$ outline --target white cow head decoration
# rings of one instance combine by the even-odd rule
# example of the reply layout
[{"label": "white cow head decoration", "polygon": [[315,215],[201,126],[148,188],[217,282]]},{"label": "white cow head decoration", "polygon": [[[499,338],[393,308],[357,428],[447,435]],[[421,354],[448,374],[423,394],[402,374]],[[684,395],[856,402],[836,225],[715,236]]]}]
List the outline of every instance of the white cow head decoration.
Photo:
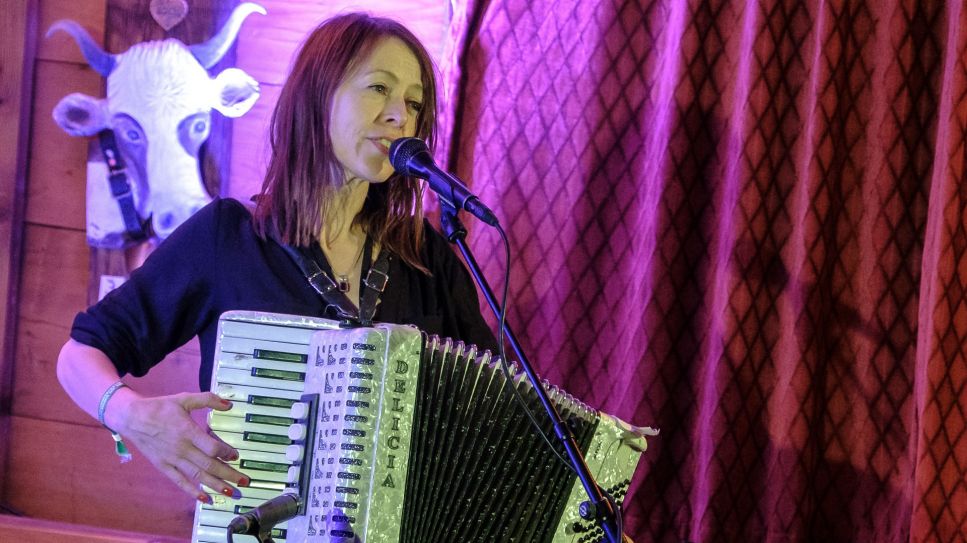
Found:
[{"label": "white cow head decoration", "polygon": [[[139,43],[120,54],[108,54],[99,47],[78,23],[66,19],[51,25],[48,36],[58,30],[66,31],[76,40],[89,64],[107,80],[107,98],[101,99],[77,93],[64,97],[53,110],[54,121],[72,136],[93,136],[112,128],[126,167],[126,173],[139,219],[150,219],[150,231],[162,240],[192,214],[211,200],[202,183],[198,156],[200,147],[209,134],[211,108],[232,119],[245,114],[259,97],[258,82],[241,70],[230,67],[211,79],[207,71],[220,60],[232,45],[245,18],[255,12],[266,14],[260,5],[245,2],[237,7],[221,30],[207,42],[189,46],[175,39]],[[118,249],[131,245],[118,204],[111,192],[108,167],[100,153],[88,158],[87,184],[87,238],[93,247]]]}]

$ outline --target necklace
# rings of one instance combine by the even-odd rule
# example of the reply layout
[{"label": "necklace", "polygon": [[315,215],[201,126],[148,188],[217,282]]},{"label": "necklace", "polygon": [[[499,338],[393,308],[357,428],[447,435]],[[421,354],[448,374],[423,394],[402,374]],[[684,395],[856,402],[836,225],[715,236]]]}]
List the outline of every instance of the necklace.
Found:
[{"label": "necklace", "polygon": [[335,278],[337,287],[340,292],[347,293],[349,292],[351,287],[351,283],[348,275],[336,275]]}]

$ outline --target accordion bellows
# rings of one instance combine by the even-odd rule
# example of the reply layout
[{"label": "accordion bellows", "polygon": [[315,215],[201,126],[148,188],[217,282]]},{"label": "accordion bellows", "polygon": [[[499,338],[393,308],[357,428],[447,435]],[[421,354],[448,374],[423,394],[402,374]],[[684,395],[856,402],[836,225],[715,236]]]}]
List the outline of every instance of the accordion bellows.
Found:
[{"label": "accordion bellows", "polygon": [[[579,517],[578,506],[586,497],[578,479],[562,459],[566,457],[529,382],[512,366],[502,369],[496,359],[472,346],[423,334],[413,327],[379,324],[371,328],[338,329],[333,321],[280,315],[234,312],[222,316],[212,390],[236,402],[232,410],[210,414],[212,431],[240,450],[239,468],[253,479],[240,502],[212,493],[213,505],[197,505],[193,541],[225,541],[225,527],[233,516],[276,495],[302,481],[306,512],[278,527],[273,536],[277,542],[400,542],[504,541],[533,542],[602,540],[599,530]],[[621,504],[651,429],[634,427],[594,410],[557,388],[545,385],[554,403],[573,431],[588,464],[601,487]],[[305,394],[317,394],[312,421],[295,420],[289,407]],[[516,397],[515,389],[554,446],[545,443]],[[304,437],[292,425],[312,430]]]}]

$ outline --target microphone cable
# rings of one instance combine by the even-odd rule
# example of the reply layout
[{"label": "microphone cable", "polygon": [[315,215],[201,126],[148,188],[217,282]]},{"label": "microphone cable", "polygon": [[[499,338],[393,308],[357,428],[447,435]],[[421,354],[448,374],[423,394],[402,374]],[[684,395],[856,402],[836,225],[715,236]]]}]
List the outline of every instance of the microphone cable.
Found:
[{"label": "microphone cable", "polygon": [[[493,226],[498,232],[502,241],[505,256],[504,281],[501,297],[499,318],[498,347],[500,359],[500,366],[506,378],[511,385],[511,389],[515,398],[535,429],[560,462],[577,478],[577,472],[569,460],[564,457],[541,427],[534,414],[524,399],[517,387],[513,385],[513,377],[510,372],[505,346],[505,328],[510,277],[510,260],[511,256],[509,241],[503,227],[499,223]],[[595,484],[604,497],[610,504],[615,516],[615,522],[620,543],[624,536],[623,527],[623,513],[615,498],[595,481]],[[544,383],[539,380],[532,386],[544,387]],[[562,421],[565,425],[568,421]]]}]

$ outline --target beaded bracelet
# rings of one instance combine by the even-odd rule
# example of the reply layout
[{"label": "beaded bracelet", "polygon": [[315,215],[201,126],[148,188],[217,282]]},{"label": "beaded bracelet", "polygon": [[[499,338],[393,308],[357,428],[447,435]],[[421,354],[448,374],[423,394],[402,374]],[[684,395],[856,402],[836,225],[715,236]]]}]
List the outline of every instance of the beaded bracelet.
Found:
[{"label": "beaded bracelet", "polygon": [[99,403],[97,417],[99,422],[110,432],[115,442],[115,450],[120,459],[121,463],[125,463],[131,460],[132,456],[123,441],[121,435],[106,425],[104,417],[107,403],[116,392],[127,385],[121,381],[117,381],[110,386],[103,394]]}]

